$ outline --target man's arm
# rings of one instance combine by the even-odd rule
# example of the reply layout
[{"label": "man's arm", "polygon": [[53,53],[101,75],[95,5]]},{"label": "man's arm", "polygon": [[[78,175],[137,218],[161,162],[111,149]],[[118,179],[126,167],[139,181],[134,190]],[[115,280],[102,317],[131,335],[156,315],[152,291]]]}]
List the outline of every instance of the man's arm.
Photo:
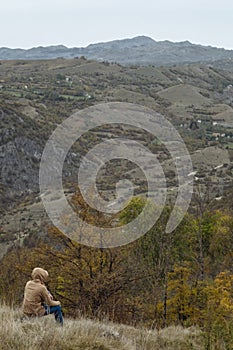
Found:
[{"label": "man's arm", "polygon": [[50,294],[45,286],[43,286],[42,293],[42,298],[46,305],[47,304],[49,306],[55,306],[60,305],[60,302],[58,301],[53,300],[51,294]]}]

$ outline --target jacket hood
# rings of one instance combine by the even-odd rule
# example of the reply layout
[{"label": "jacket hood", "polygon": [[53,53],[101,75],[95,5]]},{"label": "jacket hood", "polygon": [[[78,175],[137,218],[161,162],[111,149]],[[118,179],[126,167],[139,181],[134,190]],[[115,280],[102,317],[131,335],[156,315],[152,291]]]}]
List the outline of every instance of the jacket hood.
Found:
[{"label": "jacket hood", "polygon": [[43,284],[47,279],[49,275],[47,271],[41,268],[37,267],[35,268],[34,268],[31,275],[33,280],[39,279]]}]

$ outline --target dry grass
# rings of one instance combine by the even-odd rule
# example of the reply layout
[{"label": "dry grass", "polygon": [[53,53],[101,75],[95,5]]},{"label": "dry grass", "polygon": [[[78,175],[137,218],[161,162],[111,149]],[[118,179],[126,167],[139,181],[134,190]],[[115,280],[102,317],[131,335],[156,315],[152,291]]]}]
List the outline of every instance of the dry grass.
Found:
[{"label": "dry grass", "polygon": [[198,91],[201,90],[194,86],[187,84],[179,84],[165,89],[158,93],[159,96],[166,99],[172,103],[177,103],[181,104],[185,106],[190,105],[198,106],[198,107],[211,104],[211,100],[207,98],[202,96]]},{"label": "dry grass", "polygon": [[199,350],[204,349],[202,342],[202,336],[200,332],[194,328],[184,329],[180,327],[170,327],[161,331],[138,329],[127,326],[113,324],[109,322],[101,322],[85,319],[74,320],[66,319],[63,327],[56,324],[52,315],[37,319],[22,319],[22,315],[20,310],[13,310],[3,305],[0,309],[0,350],[35,350],[39,349],[60,350],[153,350],[188,350],[194,349]]}]

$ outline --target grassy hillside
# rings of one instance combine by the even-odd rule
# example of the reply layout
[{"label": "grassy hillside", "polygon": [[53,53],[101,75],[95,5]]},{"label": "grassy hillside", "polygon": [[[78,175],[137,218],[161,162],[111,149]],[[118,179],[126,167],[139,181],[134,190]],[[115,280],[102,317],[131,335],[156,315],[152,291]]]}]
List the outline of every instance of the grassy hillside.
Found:
[{"label": "grassy hillside", "polygon": [[168,100],[172,103],[179,103],[185,105],[192,105],[190,104],[197,106],[207,105],[211,103],[211,101],[200,94],[195,87],[187,84],[181,84],[164,90],[158,93],[160,97],[164,98]]},{"label": "grassy hillside", "polygon": [[111,350],[192,350],[200,350],[204,349],[204,338],[201,332],[194,328],[170,327],[160,331],[152,330],[147,330],[121,325],[111,323],[107,321],[102,322],[80,318],[76,320],[66,319],[63,329],[55,323],[52,315],[44,318],[36,319],[22,319],[22,315],[20,310],[13,310],[8,307],[2,306],[0,309],[0,318],[1,322],[0,333],[0,350],[48,350]]}]

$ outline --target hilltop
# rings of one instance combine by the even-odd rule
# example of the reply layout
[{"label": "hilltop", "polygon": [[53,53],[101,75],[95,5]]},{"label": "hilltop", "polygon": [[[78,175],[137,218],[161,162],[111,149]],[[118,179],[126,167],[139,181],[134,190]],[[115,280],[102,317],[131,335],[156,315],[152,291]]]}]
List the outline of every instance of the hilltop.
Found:
[{"label": "hilltop", "polygon": [[116,62],[125,65],[135,64],[144,66],[149,65],[153,65],[157,66],[197,62],[206,62],[213,63],[216,61],[223,66],[227,65],[228,61],[233,59],[233,50],[226,50],[222,48],[193,44],[188,41],[178,42],[172,42],[167,40],[163,41],[156,41],[151,38],[144,36],[140,36],[130,39],[115,40],[110,42],[91,44],[86,47],[78,48],[77,47],[69,48],[62,45],[43,47],[35,47],[27,50],[23,49],[18,49],[0,48],[0,59],[4,60],[9,59],[31,59],[36,60],[45,59],[66,58],[66,59],[83,56],[88,59],[92,59],[100,61]]}]

